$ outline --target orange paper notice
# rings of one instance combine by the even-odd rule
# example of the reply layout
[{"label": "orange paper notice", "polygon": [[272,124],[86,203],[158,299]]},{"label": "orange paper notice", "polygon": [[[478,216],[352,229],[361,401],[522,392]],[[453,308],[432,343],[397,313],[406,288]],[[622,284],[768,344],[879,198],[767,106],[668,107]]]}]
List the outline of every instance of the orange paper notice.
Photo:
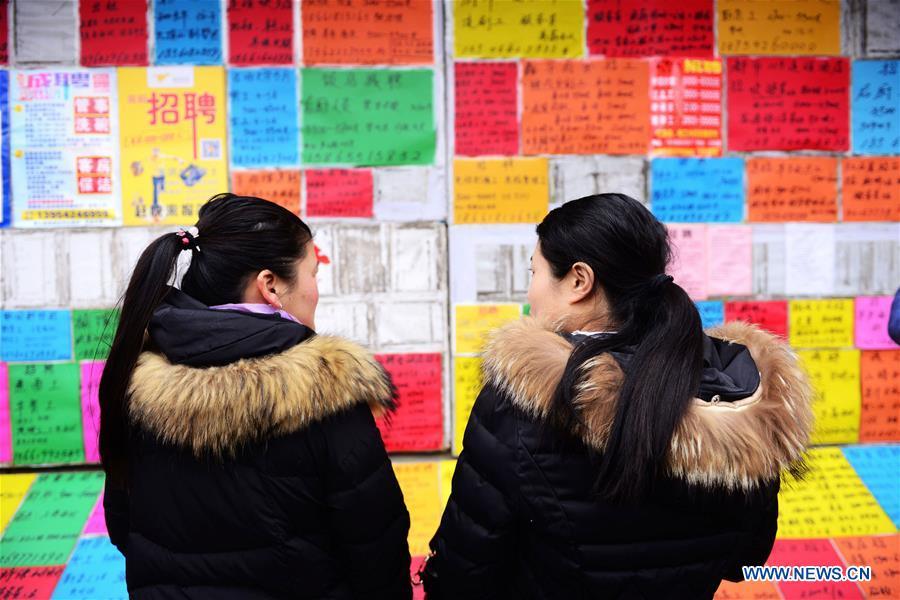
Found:
[{"label": "orange paper notice", "polygon": [[900,157],[855,157],[842,160],[842,197],[843,221],[900,221]]},{"label": "orange paper notice", "polygon": [[259,197],[278,204],[298,215],[300,211],[300,184],[301,176],[299,170],[253,170],[251,171],[232,171],[232,190],[234,194]]},{"label": "orange paper notice", "polygon": [[828,157],[793,157],[789,158],[752,158],[746,162],[748,193],[748,220],[758,222],[785,222],[789,221],[832,222],[837,221],[837,159]]},{"label": "orange paper notice", "polygon": [[900,442],[900,350],[881,350],[879,351],[862,351],[861,356],[861,365],[860,369],[862,394],[862,404],[860,426],[860,442]]}]

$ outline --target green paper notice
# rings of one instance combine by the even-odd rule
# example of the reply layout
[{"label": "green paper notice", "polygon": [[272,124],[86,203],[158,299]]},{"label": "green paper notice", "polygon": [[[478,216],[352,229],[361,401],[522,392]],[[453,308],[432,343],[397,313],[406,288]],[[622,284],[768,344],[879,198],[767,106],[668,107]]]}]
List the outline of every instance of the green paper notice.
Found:
[{"label": "green paper notice", "polygon": [[103,486],[104,478],[102,472],[47,473],[39,476],[32,485],[25,499],[10,522],[0,541],[0,567],[40,566],[61,565],[66,563],[72,551]]},{"label": "green paper notice", "polygon": [[93,309],[89,310],[73,310],[73,331],[75,360],[104,360],[107,356],[118,324],[119,314],[117,310]]},{"label": "green paper notice", "polygon": [[394,69],[328,69],[308,68],[302,70],[302,132],[303,146],[302,159],[305,164],[370,166],[385,165],[426,165],[434,162],[436,138],[433,95],[434,72],[429,69],[406,70]]},{"label": "green paper notice", "polygon": [[13,462],[17,465],[28,465],[84,462],[80,393],[79,365],[75,363],[58,364],[9,364],[8,369],[10,410],[13,450]]}]

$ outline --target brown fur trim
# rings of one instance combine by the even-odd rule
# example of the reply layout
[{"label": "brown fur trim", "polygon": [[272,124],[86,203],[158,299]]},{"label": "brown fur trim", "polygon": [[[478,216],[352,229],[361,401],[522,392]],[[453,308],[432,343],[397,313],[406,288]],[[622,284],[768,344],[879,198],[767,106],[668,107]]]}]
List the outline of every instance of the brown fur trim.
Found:
[{"label": "brown fur trim", "polygon": [[[761,374],[761,385],[751,397],[735,402],[712,403],[695,398],[673,436],[669,464],[670,474],[691,483],[704,486],[748,489],[778,476],[784,469],[798,469],[810,438],[813,420],[811,405],[813,390],[796,356],[781,339],[747,323],[733,322],[707,332],[710,336],[747,346]],[[501,329],[495,333],[484,354],[485,380],[507,394],[516,406],[534,418],[547,418],[554,390],[561,377],[572,348],[570,343],[534,319],[526,318]],[[583,423],[582,431],[574,432],[592,447],[602,451],[608,437],[624,375],[615,359],[605,353],[589,361],[583,367],[585,374],[577,389],[575,404]]]},{"label": "brown fur trim", "polygon": [[368,403],[377,414],[392,407],[395,390],[387,374],[378,362],[362,347],[336,337],[316,336],[281,353],[258,358],[245,359],[224,366],[200,368],[172,364],[161,354],[147,352],[141,353],[130,383],[129,417],[132,423],[169,443],[192,450],[198,456],[232,454],[242,445],[273,436],[290,433],[354,405]]}]

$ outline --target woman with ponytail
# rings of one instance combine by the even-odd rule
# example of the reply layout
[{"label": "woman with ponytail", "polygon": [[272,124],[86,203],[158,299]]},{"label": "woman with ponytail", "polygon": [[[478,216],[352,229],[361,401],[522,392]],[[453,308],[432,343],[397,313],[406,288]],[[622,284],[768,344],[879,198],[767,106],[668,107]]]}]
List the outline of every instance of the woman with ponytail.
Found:
[{"label": "woman with ponytail", "polygon": [[[314,334],[318,261],[309,227],[288,210],[263,199],[221,194],[201,207],[195,233],[183,231],[161,235],[141,255],[125,293],[119,323],[100,385],[100,450],[107,481],[104,503],[110,538],[125,556],[129,596],[140,599],[185,598],[410,599],[408,536],[409,515],[373,416],[393,410],[396,392],[384,370],[365,349],[342,339]],[[185,251],[192,255],[179,289],[171,286],[178,257]]]},{"label": "woman with ponytail", "polygon": [[452,492],[422,574],[428,599],[487,599],[712,598],[722,579],[742,580],[742,566],[764,564],[776,534],[777,498],[782,472],[800,470],[812,423],[810,385],[785,342],[751,325],[735,321],[704,333],[695,304],[666,272],[672,254],[665,227],[637,201],[621,194],[603,194],[574,200],[550,212],[537,228],[538,240],[532,259],[533,275],[528,295],[532,315],[495,332],[483,355],[484,387],[472,410],[453,480]]}]

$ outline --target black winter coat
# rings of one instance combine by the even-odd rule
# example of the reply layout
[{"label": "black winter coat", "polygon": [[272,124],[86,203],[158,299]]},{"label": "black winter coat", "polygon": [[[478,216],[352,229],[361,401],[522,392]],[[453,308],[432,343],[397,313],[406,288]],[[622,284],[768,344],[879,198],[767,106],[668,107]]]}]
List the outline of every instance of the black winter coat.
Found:
[{"label": "black winter coat", "polygon": [[764,564],[775,539],[780,472],[800,462],[811,430],[810,387],[793,354],[782,341],[750,325],[735,322],[711,332],[706,341],[704,381],[673,438],[667,475],[643,502],[625,506],[602,502],[592,491],[596,476],[596,458],[602,450],[630,357],[627,352],[599,355],[576,399],[580,430],[565,433],[547,423],[549,403],[576,340],[555,334],[528,318],[503,328],[494,336],[484,355],[485,386],[472,411],[452,483],[452,493],[432,545],[425,582],[429,600],[461,599],[636,599],[711,598],[723,578],[742,580],[741,566]]},{"label": "black winter coat", "polygon": [[314,335],[308,328],[276,316],[211,310],[174,289],[150,322],[148,349],[141,355],[131,381],[129,411],[132,434],[127,490],[108,485],[104,503],[111,540],[125,555],[129,594],[137,599],[270,599],[410,599],[408,535],[409,516],[372,413],[393,407],[394,389],[384,371],[363,348],[341,339]]}]

